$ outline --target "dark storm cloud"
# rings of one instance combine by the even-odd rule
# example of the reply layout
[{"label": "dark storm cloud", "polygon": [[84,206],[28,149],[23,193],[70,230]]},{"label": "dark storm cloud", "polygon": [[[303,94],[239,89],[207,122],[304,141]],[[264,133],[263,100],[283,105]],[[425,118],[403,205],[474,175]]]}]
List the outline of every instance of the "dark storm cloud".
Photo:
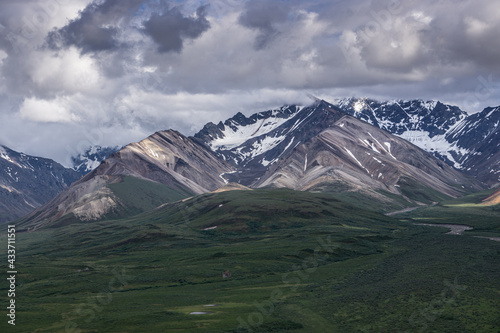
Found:
[{"label": "dark storm cloud", "polygon": [[277,25],[286,21],[288,17],[290,10],[289,4],[283,1],[267,0],[259,0],[255,1],[250,1],[246,2],[244,11],[239,18],[239,23],[245,27],[258,30],[260,34],[256,37],[255,44],[255,48],[259,50],[263,48],[280,34]]},{"label": "dark storm cloud", "polygon": [[196,17],[185,17],[178,8],[171,8],[160,14],[154,13],[144,24],[144,33],[150,36],[158,46],[158,52],[163,53],[172,51],[181,52],[183,45],[183,40],[187,38],[191,39],[195,39],[210,28],[210,24],[206,17],[206,6],[200,6],[196,12]]},{"label": "dark storm cloud", "polygon": [[62,28],[49,33],[47,40],[50,47],[55,49],[63,47],[74,46],[78,47],[83,53],[99,51],[110,50],[117,48],[119,44],[116,38],[118,30],[114,25],[122,18],[128,18],[138,10],[143,2],[142,0],[107,0],[100,3],[96,1],[87,6],[84,10],[80,12],[80,16]]}]

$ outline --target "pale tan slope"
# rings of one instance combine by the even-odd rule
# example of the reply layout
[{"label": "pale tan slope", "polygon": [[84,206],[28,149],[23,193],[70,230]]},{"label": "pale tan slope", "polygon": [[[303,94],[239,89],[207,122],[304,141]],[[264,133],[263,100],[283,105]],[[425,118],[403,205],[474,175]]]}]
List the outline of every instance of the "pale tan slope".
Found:
[{"label": "pale tan slope", "polygon": [[218,189],[212,192],[215,193],[224,192],[228,191],[243,190],[252,190],[252,189],[243,185],[236,183],[231,182]]},{"label": "pale tan slope", "polygon": [[176,131],[170,130],[156,133],[137,143],[133,143],[128,145],[102,162],[100,166],[64,191],[46,205],[38,209],[24,219],[26,225],[38,227],[49,224],[67,214],[72,214],[78,219],[83,221],[96,220],[115,210],[119,210],[121,205],[120,199],[114,195],[107,185],[122,181],[124,176],[131,176],[155,182],[196,194],[206,193],[218,189],[226,184],[220,176],[222,173],[234,171],[230,165],[214,156],[212,152]]},{"label": "pale tan slope", "polygon": [[234,171],[232,167],[224,161],[217,158],[212,152],[176,131],[170,130],[156,133],[146,139],[139,142],[130,144],[103,162],[94,173],[98,175],[128,175],[147,179],[171,186],[179,185],[196,194],[207,193],[226,184],[220,176],[222,173]]},{"label": "pale tan slope", "polygon": [[483,200],[482,205],[490,206],[500,204],[500,187],[498,190],[493,193],[493,194]]},{"label": "pale tan slope", "polygon": [[349,116],[345,116],[314,138],[297,146],[293,151],[270,168],[268,172],[252,187],[263,187],[267,186],[284,187],[300,190],[309,190],[321,185],[330,184],[345,184],[352,190],[371,192],[382,189],[397,194],[401,194],[398,182],[403,178],[413,179],[420,184],[452,197],[460,196],[465,187],[476,189],[480,188],[477,184],[459,172],[408,142],[389,133]]}]

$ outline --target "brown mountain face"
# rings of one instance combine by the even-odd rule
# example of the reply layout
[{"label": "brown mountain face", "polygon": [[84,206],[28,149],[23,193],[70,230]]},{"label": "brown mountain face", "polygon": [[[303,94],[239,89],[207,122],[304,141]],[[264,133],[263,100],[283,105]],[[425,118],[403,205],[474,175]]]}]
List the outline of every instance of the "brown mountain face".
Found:
[{"label": "brown mountain face", "polygon": [[[225,185],[225,181],[219,176],[224,173],[233,171],[232,167],[222,160],[218,159],[214,154],[203,146],[175,131],[169,130],[156,133],[137,143],[130,144],[103,161],[100,166],[67,189],[46,205],[35,211],[24,219],[29,228],[44,226],[68,215],[84,221],[95,220],[127,208],[123,200],[112,189],[114,184],[121,184],[129,177],[140,180],[162,184],[171,189],[186,196],[213,191]],[[133,186],[127,192],[134,192]]]},{"label": "brown mountain face", "polygon": [[[380,190],[403,196],[411,197],[412,191],[428,191],[453,197],[460,196],[467,190],[478,190],[482,188],[475,182],[456,170],[410,143],[373,126],[349,116],[344,116],[314,138],[299,145],[270,168],[252,187],[264,187],[268,186],[292,188],[298,190],[316,190],[328,187],[336,187],[341,191],[357,191],[380,197]],[[427,196],[432,200],[432,192]],[[415,197],[416,202],[421,198]]]},{"label": "brown mountain face", "polygon": [[210,192],[224,185],[224,181],[219,175],[233,170],[228,164],[214,156],[212,152],[176,131],[170,130],[156,133],[141,142],[130,144],[107,159],[95,170],[83,179],[83,181],[98,176],[132,176],[152,180],[173,187],[183,188],[195,194]]},{"label": "brown mountain face", "polygon": [[[483,188],[478,183],[407,141],[369,124],[343,113],[337,108],[323,101],[318,101],[311,106],[284,114],[278,112],[260,115],[271,117],[275,114],[281,117],[278,121],[268,120],[270,129],[265,131],[245,131],[246,126],[256,127],[259,121],[240,121],[229,131],[224,127],[217,133],[207,130],[206,137],[215,137],[219,140],[230,133],[232,142],[242,141],[239,145],[231,145],[229,153],[221,150],[211,151],[209,142],[200,138],[188,138],[173,130],[158,132],[140,142],[130,144],[103,161],[100,166],[53,199],[50,203],[32,213],[21,224],[31,229],[54,223],[69,223],[75,219],[82,221],[96,220],[115,215],[126,216],[157,207],[164,203],[216,190],[233,181],[232,189],[238,188],[242,184],[251,188],[270,187],[284,187],[304,191],[358,192],[376,199],[373,204],[375,210],[379,201],[392,202],[394,197],[406,199],[405,206],[436,201],[446,197],[455,197]],[[245,141],[239,137],[233,138],[241,132]],[[247,139],[245,133],[251,133]]]}]

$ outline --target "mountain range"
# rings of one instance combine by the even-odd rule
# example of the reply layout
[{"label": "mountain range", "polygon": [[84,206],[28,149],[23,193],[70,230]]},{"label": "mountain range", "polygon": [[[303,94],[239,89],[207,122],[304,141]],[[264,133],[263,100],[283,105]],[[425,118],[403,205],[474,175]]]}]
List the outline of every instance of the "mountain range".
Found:
[{"label": "mountain range", "polygon": [[[229,183],[236,183],[250,187],[285,187],[297,190],[324,191],[375,198],[384,203],[381,207],[394,207],[396,196],[400,205],[431,202],[445,196],[457,196],[480,189],[498,186],[500,174],[499,138],[500,106],[469,115],[455,106],[433,101],[414,100],[410,101],[396,100],[382,102],[364,98],[335,99],[332,104],[319,99],[310,106],[285,105],[277,109],[256,113],[248,117],[240,113],[218,124],[208,123],[191,138],[172,130],[158,132],[143,141],[122,147],[92,147],[72,158],[73,169],[68,169],[53,161],[14,152],[6,147],[2,148],[0,188],[2,198],[1,221],[5,222],[31,213],[27,218],[51,223],[65,216],[73,216],[80,220],[91,220],[109,216],[137,213],[152,208],[157,204],[215,190]],[[128,196],[127,191],[138,186],[146,197],[138,203]],[[68,185],[78,180],[70,189]],[[42,160],[46,167],[39,167]]]},{"label": "mountain range", "polygon": [[64,167],[60,164],[52,160],[40,157],[32,156],[17,152],[6,147],[0,145],[0,223],[7,222],[23,216],[29,213],[34,209],[46,203],[63,190],[69,187],[69,185],[80,178],[80,174],[73,170]]},{"label": "mountain range", "polygon": [[488,186],[497,186],[500,182],[500,107],[488,107],[481,112],[470,115],[457,107],[439,102],[433,101],[414,100],[410,101],[397,100],[382,102],[371,99],[348,98],[336,100],[332,103],[348,114],[403,138],[421,148],[433,154],[449,164],[486,184]]},{"label": "mountain range", "polygon": [[75,220],[86,221],[141,212],[153,208],[145,203],[155,199],[159,204],[215,190],[229,183],[237,183],[251,188],[282,187],[304,191],[340,193],[370,202],[377,209],[411,206],[437,201],[443,198],[459,196],[485,188],[485,184],[466,175],[402,138],[350,115],[339,107],[319,99],[313,104],[304,108],[292,105],[255,114],[247,118],[240,113],[222,123],[205,125],[203,129],[192,137],[187,137],[174,130],[160,131],[140,142],[129,144],[103,161],[98,167],[65,190],[47,204],[31,213],[23,224],[32,229],[55,223],[64,224]]},{"label": "mountain range", "polygon": [[[338,106],[319,99],[307,107],[291,105],[247,116],[240,113],[218,124],[210,123],[190,138],[174,130],[159,131],[141,141],[123,147],[102,160],[89,156],[100,149],[90,149],[81,160],[85,175],[23,219],[14,222],[20,240],[17,254],[20,263],[18,293],[30,308],[22,323],[24,331],[65,331],[70,327],[85,331],[159,332],[181,330],[192,332],[316,332],[397,331],[477,332],[499,327],[500,301],[497,294],[500,269],[499,222],[500,190],[494,180],[465,169],[466,163],[480,157],[489,170],[496,170],[494,131],[488,135],[488,119],[496,119],[497,108],[471,116],[443,104],[413,101],[405,112],[418,121],[398,120],[396,105],[378,125],[357,118]],[[35,166],[37,159],[2,148],[2,167],[11,173],[2,176],[21,184],[20,170],[35,176],[44,168]],[[459,153],[432,150],[434,142],[455,142],[456,152],[470,142],[477,147],[492,145],[478,155],[472,146]],[[34,178],[29,185],[51,187],[50,182],[39,184]],[[424,121],[419,117],[428,112],[437,112]],[[379,127],[392,128],[395,134]]]},{"label": "mountain range", "polygon": [[[224,185],[224,181],[219,175],[234,169],[226,162],[219,159],[208,149],[196,142],[173,130],[155,133],[141,142],[129,144],[119,151],[112,154],[95,169],[58,195],[52,201],[28,215],[27,220],[32,221],[38,227],[54,222],[64,217],[85,221],[94,220],[107,216],[119,216],[136,213],[150,209],[165,202],[179,200],[196,194],[200,194],[215,190]],[[152,207],[150,202],[157,202]]]},{"label": "mountain range", "polygon": [[94,169],[112,153],[118,151],[120,147],[104,147],[98,146],[90,147],[84,152],[72,157],[73,166],[69,169],[50,159],[41,157],[31,156],[0,145],[0,199],[0,223],[11,221],[26,215],[49,201],[73,183]]}]

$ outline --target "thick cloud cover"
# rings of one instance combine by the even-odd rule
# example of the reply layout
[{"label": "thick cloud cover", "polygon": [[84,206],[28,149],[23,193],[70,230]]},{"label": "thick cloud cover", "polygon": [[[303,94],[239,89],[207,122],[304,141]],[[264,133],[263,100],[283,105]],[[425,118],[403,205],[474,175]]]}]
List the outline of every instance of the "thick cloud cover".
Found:
[{"label": "thick cloud cover", "polygon": [[118,48],[119,44],[117,37],[119,30],[117,26],[122,19],[127,18],[130,11],[134,12],[138,10],[143,1],[140,0],[106,0],[102,2],[93,2],[80,12],[77,18],[71,21],[62,28],[51,31],[46,38],[51,48],[56,49],[63,47],[75,46],[80,49],[83,53],[97,51],[111,50]]},{"label": "thick cloud cover", "polygon": [[487,106],[500,105],[500,17],[495,0],[396,1],[344,0],[185,0],[65,0],[27,1],[3,0],[0,5],[0,143],[21,151],[54,158],[64,163],[74,154],[90,145],[118,145],[141,139],[157,130],[174,128],[191,135],[208,121],[219,121],[239,111],[248,114],[286,103],[309,103],[308,93],[327,99],[348,96],[365,96],[383,99],[404,98],[436,99],[457,105],[469,112],[476,112]]},{"label": "thick cloud cover", "polygon": [[246,27],[258,30],[259,34],[256,39],[255,44],[256,49],[262,49],[275,38],[277,38],[280,33],[277,26],[287,21],[291,8],[276,1],[256,0],[257,1],[249,1],[245,3],[245,6],[243,11],[239,18],[239,23]]},{"label": "thick cloud cover", "polygon": [[148,20],[144,22],[144,32],[153,38],[153,39],[158,45],[158,52],[163,53],[172,51],[181,52],[183,45],[183,38],[187,38],[194,39],[198,37],[205,31],[209,29],[210,25],[205,16],[206,14],[206,6],[202,6],[197,9],[195,18],[189,17],[184,17],[182,13],[176,8],[169,9],[160,14],[154,13]]}]

